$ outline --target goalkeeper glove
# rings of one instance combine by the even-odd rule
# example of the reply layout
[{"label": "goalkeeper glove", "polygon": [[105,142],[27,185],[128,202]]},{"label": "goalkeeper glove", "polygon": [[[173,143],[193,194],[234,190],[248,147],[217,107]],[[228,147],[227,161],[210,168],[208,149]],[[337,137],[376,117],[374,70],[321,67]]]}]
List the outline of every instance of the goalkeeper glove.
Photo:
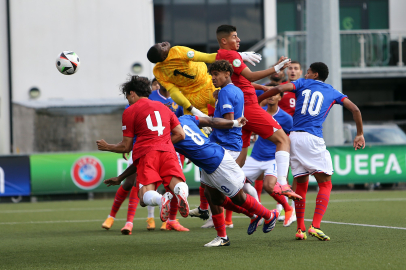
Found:
[{"label": "goalkeeper glove", "polygon": [[262,56],[260,54],[253,52],[242,52],[238,53],[240,54],[243,60],[243,61],[248,62],[252,65],[255,66],[256,64],[254,63],[258,63],[262,60]]}]

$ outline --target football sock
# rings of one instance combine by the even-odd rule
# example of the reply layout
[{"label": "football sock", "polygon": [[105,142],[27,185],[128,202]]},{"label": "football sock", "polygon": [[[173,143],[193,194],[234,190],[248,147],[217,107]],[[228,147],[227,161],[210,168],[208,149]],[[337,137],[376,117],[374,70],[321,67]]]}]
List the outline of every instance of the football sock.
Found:
[{"label": "football sock", "polygon": [[215,215],[212,215],[212,218],[214,226],[217,232],[217,236],[224,238],[227,238],[225,225],[224,214],[222,213],[219,214]]},{"label": "football sock", "polygon": [[176,220],[176,217],[178,209],[178,202],[176,198],[174,197],[173,197],[170,203],[169,219],[173,221],[174,220]]},{"label": "football sock", "polygon": [[232,215],[233,211],[225,209],[227,210],[225,210],[226,214],[225,220],[228,224],[232,223]]},{"label": "football sock", "polygon": [[292,210],[292,208],[289,204],[288,201],[287,201],[285,196],[273,193],[271,195],[278,203],[282,205],[286,213],[286,211],[288,211]]},{"label": "football sock", "polygon": [[262,217],[266,220],[270,219],[271,217],[271,212],[257,201],[257,200],[248,194],[246,194],[246,201],[242,204],[241,208],[242,207],[251,213]]},{"label": "football sock", "polygon": [[289,184],[287,182],[287,179],[285,178],[280,178],[278,179],[277,180],[277,181],[281,186]]},{"label": "football sock", "polygon": [[249,183],[245,183],[243,187],[243,191],[247,194],[251,195],[253,197],[259,202],[259,200],[257,192],[255,188]]},{"label": "football sock", "polygon": [[260,200],[261,202],[261,195],[263,187],[263,180],[256,180],[255,183],[255,188],[257,192],[259,202]]},{"label": "football sock", "polygon": [[124,190],[122,186],[120,184],[120,186],[116,193],[115,197],[110,214],[110,216],[115,218],[116,214],[119,210],[123,202],[127,196],[129,192],[129,191]]},{"label": "football sock", "polygon": [[295,192],[303,198],[299,201],[295,201],[295,205],[297,221],[297,229],[301,229],[304,233],[306,230],[305,224],[304,222],[304,218],[306,202],[306,195],[308,187],[308,181],[304,183],[297,183],[297,187]]},{"label": "football sock", "polygon": [[153,206],[148,205],[147,207],[148,213],[148,218],[154,218],[154,213],[155,207]]},{"label": "football sock", "polygon": [[189,190],[187,184],[184,182],[179,182],[179,183],[175,185],[173,192],[175,195],[179,195],[181,192],[182,190],[185,193],[186,197],[187,198],[189,194]]},{"label": "football sock", "polygon": [[206,189],[200,186],[199,188],[200,200],[200,206],[199,206],[201,210],[208,210],[209,204],[206,197],[205,198],[204,191]]},{"label": "football sock", "polygon": [[138,194],[139,188],[133,187],[132,188],[130,193],[128,209],[127,214],[127,222],[131,222],[132,224],[139,202]]},{"label": "football sock", "polygon": [[143,196],[143,200],[146,205],[156,206],[161,205],[161,201],[162,195],[157,192],[153,190],[148,190],[150,191],[145,192]]},{"label": "football sock", "polygon": [[319,189],[316,199],[316,205],[312,225],[317,228],[320,228],[320,224],[324,214],[327,208],[329,201],[332,185],[331,181],[326,181],[328,182],[318,183]]},{"label": "football sock", "polygon": [[295,208],[295,202],[293,199],[291,202],[291,206],[294,210]]},{"label": "football sock", "polygon": [[225,197],[225,199],[222,205],[225,209],[233,211],[233,212],[245,214],[247,216],[251,218],[252,216],[253,218],[253,213],[251,213],[242,207],[239,206],[233,203],[231,199],[229,197]]},{"label": "football sock", "polygon": [[283,151],[277,151],[275,154],[275,158],[277,166],[277,176],[278,182],[281,181],[286,182],[289,166],[290,156],[289,152]]}]

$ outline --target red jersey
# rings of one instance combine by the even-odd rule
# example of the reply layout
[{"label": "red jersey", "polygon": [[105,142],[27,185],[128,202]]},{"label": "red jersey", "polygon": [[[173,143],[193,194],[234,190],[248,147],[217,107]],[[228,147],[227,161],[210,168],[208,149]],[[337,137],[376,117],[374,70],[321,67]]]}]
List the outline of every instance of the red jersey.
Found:
[{"label": "red jersey", "polygon": [[123,136],[128,137],[137,137],[136,141],[133,147],[133,161],[135,161],[149,152],[154,151],[172,152],[176,155],[171,139],[171,130],[180,124],[174,113],[167,107],[160,102],[150,100],[146,98],[142,98],[124,111],[122,118],[122,126]]},{"label": "red jersey", "polygon": [[[292,116],[294,115],[295,111],[296,102],[296,98],[295,93],[291,92],[284,92],[284,94],[281,100],[279,101],[278,106],[283,110]],[[288,82],[284,82],[280,85],[290,83]]]},{"label": "red jersey", "polygon": [[247,104],[258,103],[258,99],[256,95],[255,89],[252,85],[250,81],[241,75],[242,70],[246,68],[247,66],[243,61],[240,55],[237,51],[231,50],[219,49],[215,60],[227,60],[232,64],[234,72],[231,78],[234,85],[238,87],[243,91],[244,95],[244,103]]}]

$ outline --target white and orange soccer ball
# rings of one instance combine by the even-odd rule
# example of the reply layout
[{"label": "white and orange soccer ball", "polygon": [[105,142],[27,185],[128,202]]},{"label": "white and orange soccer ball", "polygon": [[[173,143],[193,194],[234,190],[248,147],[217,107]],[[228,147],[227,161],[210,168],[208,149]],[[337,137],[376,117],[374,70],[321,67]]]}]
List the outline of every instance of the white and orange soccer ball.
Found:
[{"label": "white and orange soccer ball", "polygon": [[63,52],[59,54],[56,60],[56,66],[60,73],[64,74],[65,75],[71,75],[75,74],[78,70],[80,66],[80,63],[78,55],[75,52],[71,51],[63,51]]}]

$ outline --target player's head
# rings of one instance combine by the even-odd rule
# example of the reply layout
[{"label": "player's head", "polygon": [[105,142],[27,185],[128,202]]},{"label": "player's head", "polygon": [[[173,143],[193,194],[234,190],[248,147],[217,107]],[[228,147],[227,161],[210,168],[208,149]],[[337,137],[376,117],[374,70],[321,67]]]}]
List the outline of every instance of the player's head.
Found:
[{"label": "player's head", "polygon": [[121,90],[122,92],[126,97],[130,104],[132,104],[139,100],[140,98],[144,97],[148,97],[151,93],[151,82],[146,77],[142,77],[136,75],[132,76],[131,76],[129,80],[121,85]]},{"label": "player's head", "polygon": [[307,73],[305,76],[306,79],[311,79],[323,81],[323,82],[328,78],[329,72],[327,65],[321,62],[315,62],[313,63],[312,63],[307,71]]},{"label": "player's head", "polygon": [[233,50],[238,50],[240,46],[240,44],[239,46],[240,40],[237,35],[236,28],[235,26],[227,25],[221,25],[217,28],[216,33],[217,41],[218,41],[220,48],[224,49]]},{"label": "player's head", "polygon": [[231,64],[228,61],[224,60],[218,60],[211,64],[208,70],[212,77],[212,81],[214,86],[217,87],[221,87],[221,88],[225,86],[229,83],[231,82],[231,77],[233,73],[233,68]]},{"label": "player's head", "polygon": [[303,72],[303,71],[299,62],[297,61],[291,61],[291,65],[287,68],[287,72],[288,80],[291,81],[295,81],[301,77]]},{"label": "player's head", "polygon": [[[277,94],[266,99],[266,104],[273,105],[277,105],[280,100],[281,100],[283,96],[283,92],[282,92],[278,94]],[[267,86],[272,86],[274,87],[279,85],[278,83],[272,82]]]},{"label": "player's head", "polygon": [[154,91],[160,89],[160,85],[156,78],[154,77],[152,81],[152,86],[151,84],[152,91]]},{"label": "player's head", "polygon": [[163,43],[158,43],[151,47],[148,52],[147,55],[148,60],[152,63],[156,63],[164,61],[167,57],[168,54],[171,47],[169,42],[161,42]]}]

